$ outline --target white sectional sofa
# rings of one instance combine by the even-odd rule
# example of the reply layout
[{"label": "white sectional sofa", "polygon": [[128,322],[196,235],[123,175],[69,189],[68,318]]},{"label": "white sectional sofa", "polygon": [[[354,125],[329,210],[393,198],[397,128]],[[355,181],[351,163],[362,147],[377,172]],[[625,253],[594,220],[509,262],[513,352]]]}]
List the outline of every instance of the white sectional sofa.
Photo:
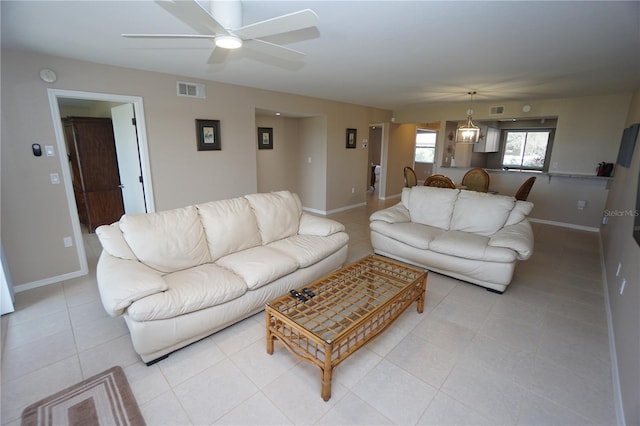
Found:
[{"label": "white sectional sofa", "polygon": [[185,346],[262,310],[266,302],[295,288],[299,289],[342,266],[347,258],[348,237],[341,223],[303,213],[298,195],[282,191],[265,194],[253,194],[238,198],[201,204],[162,212],[138,215],[125,215],[116,223],[99,227],[96,231],[103,248],[97,267],[98,286],[104,308],[112,316],[123,315],[129,328],[134,348],[144,361],[150,364]]},{"label": "white sectional sofa", "polygon": [[532,202],[518,201],[511,197],[454,189],[417,186],[403,189],[401,202],[393,206],[373,213],[370,218],[371,240],[375,253],[386,256],[485,287],[491,290],[502,293],[511,281],[517,261],[527,259],[532,255],[534,244],[533,232],[527,217],[533,207]]}]

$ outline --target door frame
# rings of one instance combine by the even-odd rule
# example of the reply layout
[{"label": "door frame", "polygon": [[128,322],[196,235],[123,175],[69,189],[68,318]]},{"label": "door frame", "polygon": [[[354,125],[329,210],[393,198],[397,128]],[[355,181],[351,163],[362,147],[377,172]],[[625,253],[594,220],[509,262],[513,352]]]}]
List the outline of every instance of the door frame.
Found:
[{"label": "door frame", "polygon": [[62,175],[69,211],[80,267],[79,276],[88,274],[87,261],[77,207],[74,194],[68,157],[58,100],[64,98],[98,101],[126,103],[133,104],[136,121],[136,128],[140,157],[141,170],[143,178],[143,186],[145,194],[145,205],[148,212],[155,212],[155,201],[153,195],[153,189],[146,131],[145,117],[142,97],[91,92],[56,89],[47,89],[57,144]]}]

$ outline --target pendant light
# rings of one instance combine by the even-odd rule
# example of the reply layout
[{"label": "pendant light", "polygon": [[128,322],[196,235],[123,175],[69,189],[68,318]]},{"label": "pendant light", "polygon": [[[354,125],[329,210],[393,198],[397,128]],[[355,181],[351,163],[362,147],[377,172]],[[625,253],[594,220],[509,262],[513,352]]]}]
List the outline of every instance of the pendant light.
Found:
[{"label": "pendant light", "polygon": [[470,104],[469,108],[467,112],[467,122],[463,125],[458,128],[456,134],[456,143],[477,143],[479,140],[480,132],[480,128],[472,122],[472,108],[473,96],[478,92],[474,91],[472,92],[468,92],[471,98]]}]

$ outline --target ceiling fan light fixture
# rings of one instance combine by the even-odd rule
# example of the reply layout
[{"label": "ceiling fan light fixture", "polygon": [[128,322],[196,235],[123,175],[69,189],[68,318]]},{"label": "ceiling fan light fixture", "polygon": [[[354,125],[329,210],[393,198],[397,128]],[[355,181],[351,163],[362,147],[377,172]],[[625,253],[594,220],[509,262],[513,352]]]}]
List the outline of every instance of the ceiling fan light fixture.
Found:
[{"label": "ceiling fan light fixture", "polygon": [[238,37],[231,35],[223,35],[215,37],[215,42],[216,46],[221,48],[228,49],[236,49],[242,47],[242,40]]},{"label": "ceiling fan light fixture", "polygon": [[480,135],[480,128],[473,123],[472,118],[472,105],[473,97],[476,93],[476,91],[468,92],[471,97],[471,104],[467,112],[467,122],[463,125],[458,128],[456,132],[456,136],[455,143],[478,143]]}]

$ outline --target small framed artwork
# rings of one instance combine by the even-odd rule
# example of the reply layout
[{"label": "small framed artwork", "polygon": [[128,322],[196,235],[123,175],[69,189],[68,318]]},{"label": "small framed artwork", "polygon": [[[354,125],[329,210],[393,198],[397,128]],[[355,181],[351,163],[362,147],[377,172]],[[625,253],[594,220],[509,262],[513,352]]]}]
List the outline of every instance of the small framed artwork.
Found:
[{"label": "small framed artwork", "polygon": [[206,120],[196,119],[197,147],[198,151],[211,150],[221,150],[220,125],[220,120]]},{"label": "small framed artwork", "polygon": [[273,129],[265,127],[258,127],[258,149],[273,149]]},{"label": "small framed artwork", "polygon": [[356,148],[357,133],[357,129],[353,129],[347,128],[346,131],[346,148],[349,149]]}]

